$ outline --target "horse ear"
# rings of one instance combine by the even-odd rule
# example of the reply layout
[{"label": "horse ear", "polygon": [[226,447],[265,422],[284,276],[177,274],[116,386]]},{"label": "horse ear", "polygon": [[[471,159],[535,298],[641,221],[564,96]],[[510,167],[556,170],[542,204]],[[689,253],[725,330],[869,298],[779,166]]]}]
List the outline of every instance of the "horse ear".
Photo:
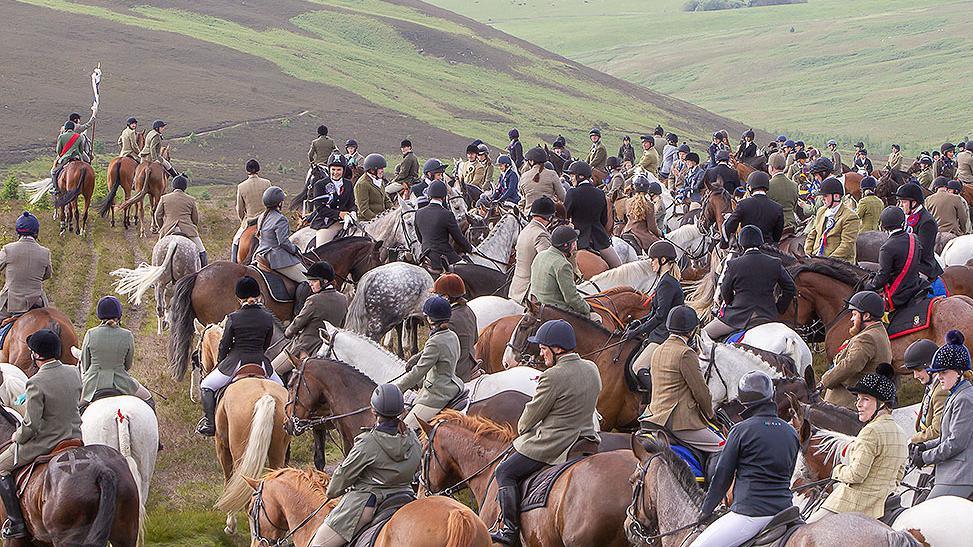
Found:
[{"label": "horse ear", "polygon": [[539,304],[535,297],[532,294],[526,302],[526,309],[535,314],[539,306]]},{"label": "horse ear", "polygon": [[797,419],[803,421],[805,420],[805,415],[803,405],[802,407],[801,402],[793,393],[787,392],[787,396],[793,416]]},{"label": "horse ear", "polygon": [[806,366],[804,372],[804,380],[808,390],[813,390],[816,385],[816,379],[815,372],[811,366]]},{"label": "horse ear", "polygon": [[428,438],[432,430],[432,426],[428,423],[422,419],[417,417],[417,421],[422,431],[426,436]]},{"label": "horse ear", "polygon": [[244,476],[242,477],[247,484],[251,490],[256,491],[260,484],[259,480]]},{"label": "horse ear", "polygon": [[802,420],[799,434],[799,438],[802,443],[809,439],[812,433],[811,428],[811,423],[807,420]]},{"label": "horse ear", "polygon": [[376,251],[380,250],[384,242],[382,240],[378,240],[373,243],[373,248],[371,250]]},{"label": "horse ear", "polygon": [[637,459],[641,462],[646,460],[651,456],[642,444],[637,434],[633,433],[631,436],[631,447]]}]

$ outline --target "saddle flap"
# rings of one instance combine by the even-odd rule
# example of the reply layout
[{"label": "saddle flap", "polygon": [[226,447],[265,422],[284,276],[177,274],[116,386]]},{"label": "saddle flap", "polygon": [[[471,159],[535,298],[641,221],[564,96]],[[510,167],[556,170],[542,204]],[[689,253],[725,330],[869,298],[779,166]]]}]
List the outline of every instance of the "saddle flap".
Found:
[{"label": "saddle flap", "polygon": [[470,389],[464,388],[460,393],[446,404],[445,409],[452,409],[461,411],[465,411],[469,403]]},{"label": "saddle flap", "polygon": [[786,536],[788,536],[799,527],[805,524],[798,507],[792,506],[777,514],[773,518],[755,538],[746,544],[746,547],[759,547],[768,546],[774,544]]},{"label": "saddle flap", "polygon": [[252,266],[248,267],[252,274],[250,276],[263,281],[263,285],[267,288],[270,298],[279,303],[290,303],[294,301],[297,284],[292,280],[270,269],[268,264],[265,258],[259,255],[255,255],[253,259],[256,267]]},{"label": "saddle flap", "polygon": [[416,499],[414,495],[410,493],[395,494],[385,499],[380,505],[376,507],[374,516],[371,522],[358,532],[347,545],[350,547],[373,547],[382,529],[393,516],[396,511]]},{"label": "saddle flap", "polygon": [[569,468],[583,459],[578,457],[557,465],[546,467],[522,481],[520,486],[521,498],[521,513],[546,506],[551,490],[559,477]]},{"label": "saddle flap", "polygon": [[83,447],[83,441],[80,439],[67,439],[57,444],[49,453],[38,457],[18,471],[16,475],[16,480],[18,496],[22,497],[32,477],[39,474],[49,462],[63,453],[72,450]]},{"label": "saddle flap", "polygon": [[891,315],[887,329],[890,340],[901,337],[929,328],[933,308],[942,297],[930,298],[923,293],[922,297],[915,299],[906,306],[894,311]]}]

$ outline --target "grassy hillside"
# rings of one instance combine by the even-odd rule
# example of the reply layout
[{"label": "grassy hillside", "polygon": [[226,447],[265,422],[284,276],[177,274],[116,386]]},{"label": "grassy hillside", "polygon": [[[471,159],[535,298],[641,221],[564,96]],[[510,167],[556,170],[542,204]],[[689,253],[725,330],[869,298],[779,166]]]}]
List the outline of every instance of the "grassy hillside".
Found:
[{"label": "grassy hillside", "polygon": [[[690,138],[703,138],[712,125],[741,130],[742,125],[584,67],[478,23],[416,1],[342,0],[286,0],[239,5],[218,1],[147,0],[130,5],[104,1],[21,0],[10,9],[15,23],[0,41],[11,48],[11,78],[2,85],[14,105],[25,104],[15,117],[13,129],[0,136],[0,161],[18,161],[17,152],[48,153],[51,132],[70,110],[81,110],[90,99],[86,73],[97,60],[105,70],[99,138],[112,144],[126,117],[135,113],[145,123],[164,117],[177,140],[173,155],[196,172],[216,177],[239,168],[250,154],[266,159],[288,177],[301,172],[304,153],[317,123],[327,122],[338,141],[354,136],[362,142],[362,151],[394,153],[400,138],[413,136],[420,154],[459,155],[469,140],[478,137],[495,146],[505,146],[507,129],[518,126],[526,143],[561,135],[583,144],[592,125],[636,135],[660,123]],[[78,38],[57,29],[67,17],[85,30],[84,55],[64,60],[57,48]],[[33,69],[39,64],[50,67],[42,74]]]},{"label": "grassy hillside", "polygon": [[973,58],[968,53],[973,45],[973,14],[968,3],[943,0],[812,0],[804,4],[694,13],[682,12],[683,0],[568,0],[552,3],[545,0],[430,0],[436,4],[487,23],[594,68],[671,95],[735,119],[750,120],[768,130],[796,133],[820,139],[837,137],[847,145],[861,139],[883,148],[895,141],[912,151],[973,134],[973,90],[965,83],[973,69]]}]

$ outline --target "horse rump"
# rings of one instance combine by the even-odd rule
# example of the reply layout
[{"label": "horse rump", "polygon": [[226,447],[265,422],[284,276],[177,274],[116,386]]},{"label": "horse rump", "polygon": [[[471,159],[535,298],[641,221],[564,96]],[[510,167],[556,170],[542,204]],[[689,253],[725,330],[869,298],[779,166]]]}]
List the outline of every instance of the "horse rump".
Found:
[{"label": "horse rump", "polygon": [[56,208],[63,207],[76,200],[82,191],[86,175],[86,170],[81,168],[80,172],[79,179],[75,188],[69,190],[57,198],[54,205]]}]

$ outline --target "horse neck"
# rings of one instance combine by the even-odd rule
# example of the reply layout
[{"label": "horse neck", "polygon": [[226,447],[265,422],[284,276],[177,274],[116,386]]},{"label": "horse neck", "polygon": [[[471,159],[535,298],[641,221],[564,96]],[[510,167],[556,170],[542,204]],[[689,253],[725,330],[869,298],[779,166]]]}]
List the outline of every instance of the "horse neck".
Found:
[{"label": "horse neck", "polygon": [[[265,526],[271,529],[282,520],[286,521],[289,530],[293,530],[299,526],[292,538],[296,545],[309,545],[317,528],[324,522],[331,509],[325,507],[316,515],[305,523],[305,519],[322,505],[326,500],[320,493],[293,477],[287,477],[286,485],[281,477],[274,481],[275,485],[273,500],[278,511],[283,514],[283,519],[275,518],[273,524],[267,522],[266,516],[262,517],[261,526]],[[264,482],[264,503],[269,505],[267,487],[268,483]],[[277,531],[282,535],[287,531]]]},{"label": "horse neck", "polygon": [[828,276],[811,272],[806,272],[798,276],[797,284],[799,294],[813,297],[814,312],[825,324],[833,321],[838,314],[845,309],[845,303],[852,293],[854,288]]},{"label": "horse neck", "polygon": [[394,230],[401,215],[394,211],[390,211],[385,214],[377,217],[370,221],[363,223],[362,227],[364,232],[369,235],[372,239],[387,241],[388,234]]},{"label": "horse neck", "polygon": [[[699,503],[693,500],[676,478],[664,463],[659,462],[654,465],[655,471],[652,483],[653,498],[656,502],[656,515],[660,532],[663,533],[689,525],[698,519],[700,514]],[[688,545],[687,537],[694,532],[693,528],[689,530],[662,538],[663,547]]]},{"label": "horse neck", "polygon": [[707,382],[713,397],[714,406],[726,400],[734,399],[737,395],[737,390],[739,379],[748,372],[755,370],[763,371],[773,378],[780,378],[781,374],[756,355],[731,345],[713,342],[707,343],[705,337],[701,337],[701,350],[703,354],[703,369],[709,371],[711,358],[714,362],[713,366],[716,370],[708,372]]},{"label": "horse neck", "polygon": [[703,237],[703,233],[696,224],[687,224],[667,234],[667,239],[679,248],[686,252],[692,252],[694,248]]},{"label": "horse neck", "polygon": [[[369,406],[370,396],[377,385],[352,367],[344,363],[329,361],[321,361],[320,366],[310,370],[305,369],[309,387],[319,389],[333,415],[347,414]],[[371,412],[361,412],[335,421],[335,425],[339,429],[347,451],[353,443],[355,436],[360,432],[362,427],[374,426]]]},{"label": "horse neck", "polygon": [[510,251],[516,241],[517,230],[512,229],[518,224],[512,215],[504,215],[494,228],[478,246],[480,253],[494,260],[505,262],[509,259]]},{"label": "horse neck", "polygon": [[[405,362],[367,338],[351,331],[339,330],[332,335],[336,337],[334,349],[342,355],[342,359],[376,383],[382,383],[387,382],[405,373]],[[357,359],[350,359],[353,355]]]},{"label": "horse neck", "polygon": [[[475,434],[465,429],[458,427],[451,427],[447,430],[438,434],[448,433],[446,444],[440,444],[440,449],[448,453],[460,476],[456,480],[464,479],[483,469],[479,474],[468,481],[468,485],[477,501],[486,504],[485,496],[500,460],[490,464],[510,445],[492,438],[484,437],[477,439]],[[489,463],[488,468],[484,468]]]},{"label": "horse neck", "polygon": [[579,290],[601,292],[619,286],[628,285],[639,291],[648,291],[654,286],[658,275],[652,270],[650,262],[646,260],[638,260],[633,262],[611,269],[596,275],[588,282],[579,285]]}]

